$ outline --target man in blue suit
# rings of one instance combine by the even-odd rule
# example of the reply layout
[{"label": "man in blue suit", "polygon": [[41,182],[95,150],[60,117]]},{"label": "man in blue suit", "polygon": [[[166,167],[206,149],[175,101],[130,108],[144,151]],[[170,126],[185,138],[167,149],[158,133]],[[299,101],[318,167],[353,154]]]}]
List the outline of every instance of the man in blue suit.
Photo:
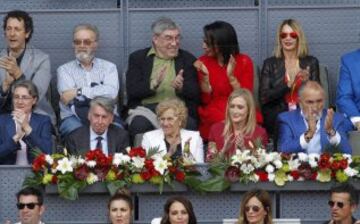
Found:
[{"label": "man in blue suit", "polygon": [[345,114],[351,121],[357,130],[360,130],[360,77],[360,49],[346,54],[341,58],[340,72],[340,76],[339,81],[337,88],[337,97],[336,101],[338,108],[340,112]]},{"label": "man in blue suit", "polygon": [[325,96],[323,88],[316,82],[312,81],[308,81],[299,89],[300,107],[298,110],[282,113],[278,116],[279,134],[278,146],[280,151],[292,153],[300,152],[313,153],[321,153],[324,148],[330,145],[339,147],[342,152],[351,154],[352,151],[347,138],[346,133],[352,127],[348,121],[342,114],[336,113],[331,109],[323,109]]}]

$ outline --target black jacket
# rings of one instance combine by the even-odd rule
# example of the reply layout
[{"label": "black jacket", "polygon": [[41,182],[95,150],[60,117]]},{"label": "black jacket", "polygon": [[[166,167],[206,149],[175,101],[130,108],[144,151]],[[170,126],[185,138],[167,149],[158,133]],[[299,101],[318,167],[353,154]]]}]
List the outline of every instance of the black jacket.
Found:
[{"label": "black jacket", "polygon": [[[128,99],[128,105],[130,109],[140,105],[142,100],[148,97],[153,96],[156,92],[150,89],[150,77],[152,72],[154,57],[154,55],[147,56],[150,48],[143,49],[133,52],[129,57],[128,69],[126,75],[126,87]],[[200,103],[200,93],[196,70],[193,65],[193,64],[196,59],[193,55],[186,51],[180,49],[177,57],[175,57],[175,69],[176,75],[181,69],[185,70],[183,74],[184,78],[183,90],[175,92],[177,96],[184,101],[189,111],[189,115],[198,121],[197,108]]]},{"label": "black jacket", "polygon": [[[290,90],[284,81],[285,77],[285,63],[284,58],[277,58],[273,56],[265,60],[263,66],[261,73],[259,88],[259,95],[261,107],[264,119],[264,125],[269,135],[273,136],[275,131],[274,128],[276,124],[276,119],[278,114],[287,110],[288,106],[284,98],[285,94]],[[307,56],[303,58],[300,58],[299,63],[301,69],[305,69],[308,65],[310,69],[310,80],[314,80],[320,83],[319,68],[319,63],[317,59],[312,56]]]}]

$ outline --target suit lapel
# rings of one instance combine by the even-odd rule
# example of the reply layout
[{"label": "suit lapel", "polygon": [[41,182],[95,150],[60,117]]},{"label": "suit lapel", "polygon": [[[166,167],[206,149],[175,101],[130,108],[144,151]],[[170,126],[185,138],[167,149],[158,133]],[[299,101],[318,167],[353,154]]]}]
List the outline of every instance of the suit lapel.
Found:
[{"label": "suit lapel", "polygon": [[180,50],[178,56],[174,58],[175,62],[175,77],[182,68],[183,70],[184,65],[183,65],[184,63],[182,59],[182,57],[180,57]]},{"label": "suit lapel", "polygon": [[115,141],[116,137],[117,136],[112,136],[112,132],[113,133],[111,125],[110,125],[108,129],[107,136],[108,152],[109,156],[110,154],[114,154],[116,151],[116,150],[114,146],[116,145],[114,141]]},{"label": "suit lapel", "polygon": [[[33,59],[31,49],[27,48],[29,47],[27,45],[26,47],[23,58],[22,58],[20,66],[23,73],[23,74],[27,77],[25,78],[30,80],[33,72],[31,71],[30,70],[32,66],[30,66],[30,64]],[[28,77],[29,76],[31,77]]]},{"label": "suit lapel", "polygon": [[324,126],[325,122],[326,114],[326,110],[324,110],[323,109],[322,114],[320,121],[320,139],[322,151],[325,146],[326,146],[328,142],[327,137],[327,132],[326,134]]},{"label": "suit lapel", "polygon": [[[298,109],[296,111],[296,120],[294,124],[298,124],[298,126],[297,131],[297,133],[298,131],[297,136],[299,136],[307,130],[306,124],[305,123],[304,118],[301,113],[301,111],[302,110]],[[297,125],[293,125],[296,127]]]},{"label": "suit lapel", "polygon": [[7,121],[7,126],[6,124],[7,128],[6,127],[8,134],[9,137],[13,137],[13,136],[16,132],[16,128],[15,123],[12,118],[10,114],[5,121],[6,123]]}]

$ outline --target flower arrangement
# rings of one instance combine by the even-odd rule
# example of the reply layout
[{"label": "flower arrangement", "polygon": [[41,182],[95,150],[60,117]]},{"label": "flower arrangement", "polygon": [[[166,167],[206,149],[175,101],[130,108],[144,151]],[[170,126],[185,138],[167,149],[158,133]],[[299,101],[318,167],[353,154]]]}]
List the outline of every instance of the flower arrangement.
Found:
[{"label": "flower arrangement", "polygon": [[331,154],[326,152],[322,154],[314,154],[296,153],[292,154],[273,152],[267,152],[264,149],[258,148],[250,150],[236,150],[236,153],[228,159],[223,159],[221,162],[217,161],[210,165],[210,169],[212,169],[213,176],[211,181],[217,180],[217,186],[214,187],[222,186],[223,190],[235,182],[245,183],[252,182],[273,182],[278,186],[284,186],[286,182],[310,180],[322,182],[329,182],[333,180],[340,182],[346,182],[350,177],[355,178],[360,178],[360,157],[356,156],[352,157],[351,155],[338,153]]},{"label": "flower arrangement", "polygon": [[159,186],[162,193],[164,184],[172,185],[173,180],[189,185],[193,184],[198,185],[196,178],[191,177],[198,175],[195,165],[195,161],[186,158],[187,154],[176,160],[172,160],[168,157],[163,155],[158,149],[151,149],[147,152],[141,147],[135,148],[128,148],[126,153],[116,153],[107,157],[100,149],[89,151],[84,156],[76,156],[67,154],[66,150],[61,154],[46,155],[38,151],[32,165],[33,175],[27,177],[24,182],[24,186],[36,186],[57,185],[59,194],[66,199],[75,200],[78,196],[78,192],[82,190],[87,186],[91,185],[97,182],[104,182],[110,193],[114,193],[119,187],[130,186],[133,184],[140,184],[148,182]]}]

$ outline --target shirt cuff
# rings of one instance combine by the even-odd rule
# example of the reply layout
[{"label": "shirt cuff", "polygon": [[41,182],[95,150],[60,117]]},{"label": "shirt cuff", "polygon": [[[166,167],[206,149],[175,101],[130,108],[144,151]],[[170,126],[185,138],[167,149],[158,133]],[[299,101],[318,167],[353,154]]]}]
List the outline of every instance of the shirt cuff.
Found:
[{"label": "shirt cuff", "polygon": [[81,88],[82,92],[82,95],[86,96],[88,98],[92,99],[93,98],[92,95],[92,88],[90,87],[83,87]]},{"label": "shirt cuff", "polygon": [[355,117],[351,117],[350,119],[354,126],[355,126],[355,123],[360,121],[360,116],[353,116]]},{"label": "shirt cuff", "polygon": [[309,144],[307,141],[306,143],[305,136],[303,133],[300,137],[300,144],[303,149],[307,149]]},{"label": "shirt cuff", "polygon": [[341,138],[340,134],[336,131],[336,134],[334,136],[330,137],[328,136],[329,143],[332,145],[336,145],[340,144],[341,140]]}]

